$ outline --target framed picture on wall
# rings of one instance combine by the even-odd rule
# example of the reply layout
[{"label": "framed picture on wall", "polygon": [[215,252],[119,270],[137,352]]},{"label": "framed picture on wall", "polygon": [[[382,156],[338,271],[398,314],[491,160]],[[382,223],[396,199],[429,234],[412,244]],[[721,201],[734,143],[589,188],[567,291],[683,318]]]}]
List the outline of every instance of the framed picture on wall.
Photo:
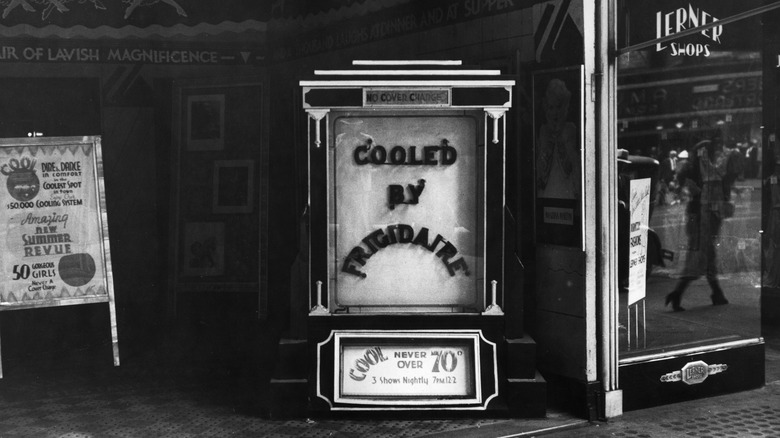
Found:
[{"label": "framed picture on wall", "polygon": [[186,113],[186,137],[187,151],[218,151],[224,149],[225,125],[225,94],[215,94],[213,95],[192,95],[187,97]]},{"label": "framed picture on wall", "polygon": [[206,277],[223,275],[225,271],[225,224],[221,222],[188,222],[184,224],[183,237],[183,248],[181,249],[180,272],[182,276]]},{"label": "framed picture on wall", "polygon": [[212,212],[218,214],[230,214],[251,213],[253,210],[254,160],[222,160],[215,162],[213,176],[213,197]]},{"label": "framed picture on wall", "polygon": [[170,203],[169,264],[172,268],[169,273],[170,291],[168,304],[173,317],[180,306],[185,306],[199,295],[225,292],[257,294],[258,312],[263,318],[267,315],[268,217],[268,117],[267,78],[263,76],[243,76],[239,77],[186,78],[174,81],[172,116],[177,144],[171,158],[172,197]]},{"label": "framed picture on wall", "polygon": [[583,116],[583,70],[582,65],[559,69],[538,71],[533,74],[533,118],[535,173],[535,225],[537,242],[574,247],[583,247],[583,194],[583,164],[582,145],[584,121]]}]

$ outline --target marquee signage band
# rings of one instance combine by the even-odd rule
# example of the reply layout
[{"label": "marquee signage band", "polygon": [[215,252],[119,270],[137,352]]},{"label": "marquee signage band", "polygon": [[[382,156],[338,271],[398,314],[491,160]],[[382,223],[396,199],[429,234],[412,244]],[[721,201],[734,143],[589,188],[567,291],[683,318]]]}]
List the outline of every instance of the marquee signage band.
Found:
[{"label": "marquee signage band", "polygon": [[222,44],[189,44],[185,43],[171,44],[147,44],[120,42],[59,42],[53,43],[45,41],[32,40],[25,42],[6,42],[0,46],[0,62],[71,63],[124,64],[169,65],[252,65],[264,63],[265,53],[254,46],[240,49]]}]

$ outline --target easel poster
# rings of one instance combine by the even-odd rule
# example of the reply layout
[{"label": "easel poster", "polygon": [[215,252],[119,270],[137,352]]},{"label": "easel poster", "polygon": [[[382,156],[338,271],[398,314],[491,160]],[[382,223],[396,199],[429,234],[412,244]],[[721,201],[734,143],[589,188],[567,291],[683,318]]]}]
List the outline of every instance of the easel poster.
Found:
[{"label": "easel poster", "polygon": [[629,238],[629,290],[628,305],[630,306],[646,297],[646,282],[647,252],[648,244],[647,239],[648,231],[651,179],[630,180],[630,215]]},{"label": "easel poster", "polygon": [[0,250],[0,311],[73,305],[105,302],[109,303],[115,366],[119,363],[115,312],[100,144],[100,137],[61,137],[46,138],[0,139],[0,241],[4,242]]}]

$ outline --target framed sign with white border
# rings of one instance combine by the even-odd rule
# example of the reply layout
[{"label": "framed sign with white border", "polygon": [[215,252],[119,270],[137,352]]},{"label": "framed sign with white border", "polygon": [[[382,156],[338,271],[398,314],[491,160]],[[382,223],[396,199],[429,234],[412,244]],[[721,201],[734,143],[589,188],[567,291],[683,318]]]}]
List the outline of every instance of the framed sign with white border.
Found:
[{"label": "framed sign with white border", "polygon": [[[495,344],[486,340],[479,330],[362,331],[334,330],[328,339],[318,345],[318,396],[328,402],[333,410],[364,409],[374,407],[432,409],[483,409],[498,393],[497,380],[483,376],[495,376],[497,371]],[[323,362],[331,360],[332,353],[332,376],[327,376],[329,365]]]},{"label": "framed sign with white border", "polygon": [[102,160],[100,136],[4,139],[0,140],[0,178],[4,183],[0,195],[0,238],[4,243],[0,255],[0,311],[17,310],[99,303],[109,303],[114,363],[119,366],[118,339]]}]

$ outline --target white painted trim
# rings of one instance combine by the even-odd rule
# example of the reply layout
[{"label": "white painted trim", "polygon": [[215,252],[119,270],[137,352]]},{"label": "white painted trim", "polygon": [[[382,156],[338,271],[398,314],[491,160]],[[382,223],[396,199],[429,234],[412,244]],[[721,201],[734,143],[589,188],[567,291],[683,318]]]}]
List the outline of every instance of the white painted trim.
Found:
[{"label": "white painted trim", "polygon": [[369,65],[373,66],[375,65],[379,66],[396,65],[410,65],[414,66],[425,65],[438,65],[455,66],[462,65],[462,60],[353,60],[352,65]]},{"label": "white painted trim", "polygon": [[623,414],[623,390],[613,390],[605,392],[604,397],[604,418],[609,419],[617,417]]},{"label": "white painted trim", "polygon": [[618,362],[620,366],[630,365],[638,363],[653,362],[697,354],[701,354],[754,345],[760,345],[765,343],[763,337],[744,339],[735,341],[719,343],[703,346],[687,348],[688,349],[677,349],[661,353],[653,354],[622,359]]},{"label": "white painted trim", "polygon": [[308,80],[300,81],[299,85],[302,87],[326,87],[330,88],[357,87],[383,87],[397,86],[401,87],[424,86],[437,86],[441,87],[452,86],[475,87],[515,87],[515,80],[485,80],[382,80]]},{"label": "white painted trim", "polygon": [[498,76],[501,74],[500,70],[429,70],[424,70],[315,70],[314,73],[317,76],[323,75],[344,76],[377,76],[381,75],[394,76],[400,75],[407,76]]},{"label": "white painted trim", "polygon": [[[482,330],[469,329],[435,330],[411,330],[397,331],[375,330],[332,330],[329,338],[318,344],[317,353],[317,396],[327,400],[332,410],[449,410],[485,410],[491,400],[499,395],[497,356],[497,345],[485,338]],[[440,340],[445,339],[464,339],[473,342],[474,352],[474,370],[475,392],[474,397],[467,399],[430,399],[417,398],[393,400],[353,398],[340,395],[340,376],[343,371],[340,366],[341,337],[352,338],[379,339],[408,338]],[[359,405],[361,407],[336,407],[322,395],[320,388],[321,381],[320,374],[322,370],[320,358],[322,347],[330,341],[332,337],[334,341],[333,386],[333,403],[341,403]],[[492,346],[493,364],[494,393],[483,401],[482,386],[481,351],[480,340]],[[456,406],[465,404],[477,405],[479,406]]]}]

